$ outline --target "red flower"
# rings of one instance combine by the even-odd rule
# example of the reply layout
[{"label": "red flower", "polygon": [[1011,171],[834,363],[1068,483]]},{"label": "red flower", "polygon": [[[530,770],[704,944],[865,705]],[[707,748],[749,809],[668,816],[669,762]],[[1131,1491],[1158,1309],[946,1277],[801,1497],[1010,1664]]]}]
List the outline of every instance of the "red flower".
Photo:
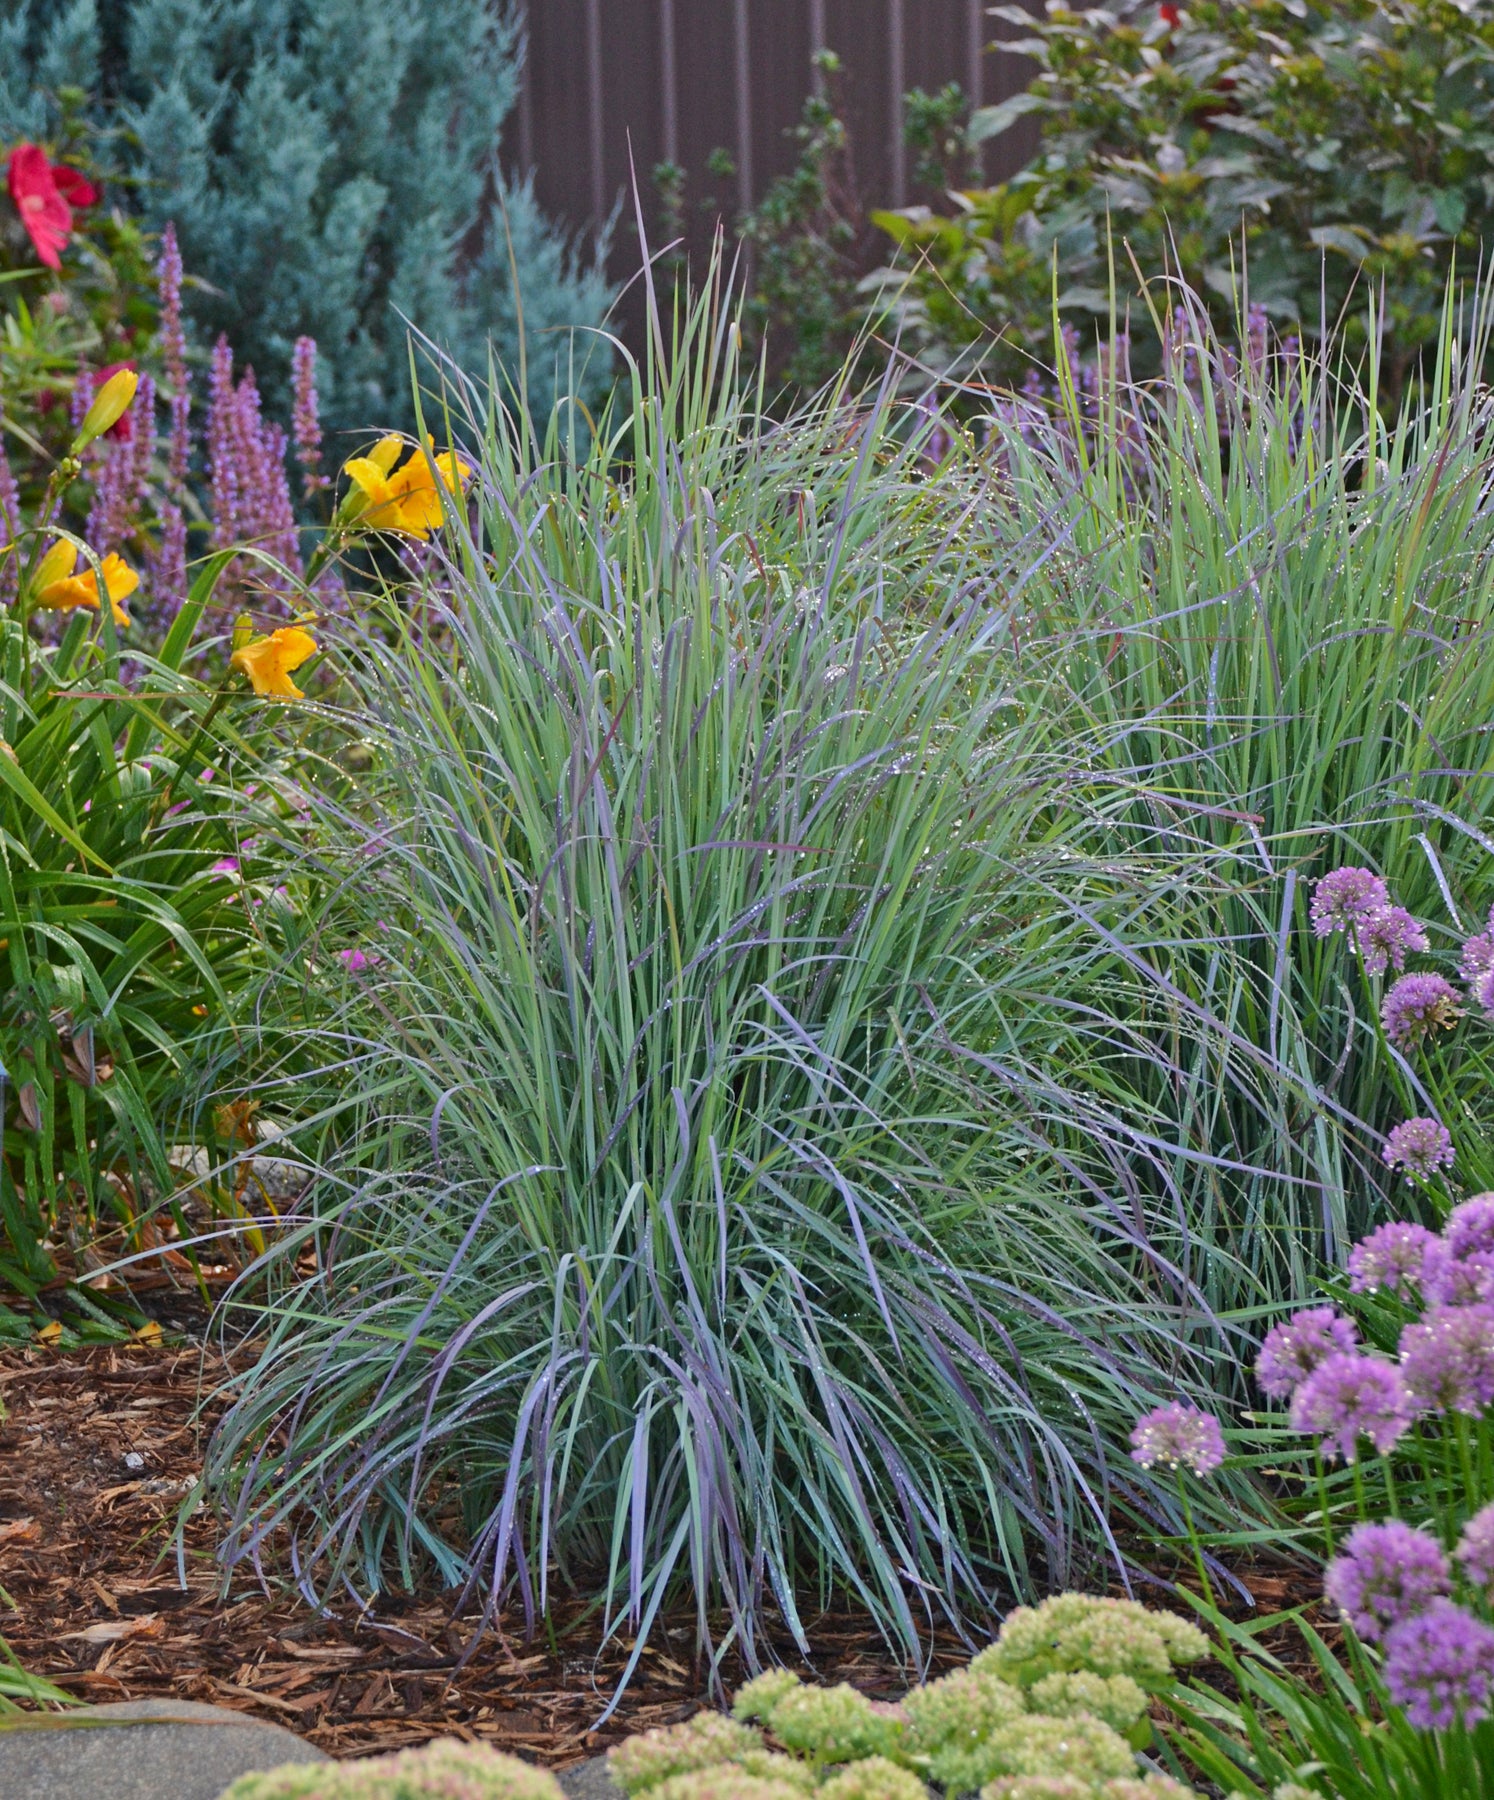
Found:
[{"label": "red flower", "polygon": [[102,196],[102,190],[95,184],[91,182],[78,170],[68,165],[55,163],[50,166],[54,183],[60,195],[73,209],[80,209],[96,205]]},{"label": "red flower", "polygon": [[1171,3],[1171,0],[1164,0],[1159,7],[1159,16],[1162,22],[1170,28],[1176,28],[1180,23],[1180,11],[1178,5]]},{"label": "red flower", "polygon": [[51,166],[44,152],[35,144],[20,144],[11,152],[8,168],[8,187],[11,198],[41,262],[53,270],[61,269],[60,253],[72,231],[72,210],[58,189]]}]

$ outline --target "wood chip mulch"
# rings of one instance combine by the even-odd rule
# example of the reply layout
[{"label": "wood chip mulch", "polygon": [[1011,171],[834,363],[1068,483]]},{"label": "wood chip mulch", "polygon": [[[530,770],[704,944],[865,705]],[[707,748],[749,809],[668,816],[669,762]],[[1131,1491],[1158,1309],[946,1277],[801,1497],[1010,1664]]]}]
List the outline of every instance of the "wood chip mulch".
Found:
[{"label": "wood chip mulch", "polygon": [[[0,1569],[0,1631],[25,1667],[91,1703],[162,1695],[240,1709],[286,1725],[335,1757],[373,1754],[445,1734],[483,1742],[552,1767],[574,1763],[641,1729],[686,1718],[707,1701],[705,1681],[693,1658],[693,1619],[657,1626],[633,1682],[608,1725],[595,1729],[630,1647],[615,1644],[598,1656],[594,1623],[558,1628],[555,1647],[490,1636],[467,1665],[457,1666],[464,1639],[436,1598],[366,1615],[322,1619],[292,1595],[266,1594],[238,1579],[225,1597],[213,1555],[214,1524],[207,1508],[187,1517],[178,1556],[177,1515],[191,1504],[212,1409],[199,1416],[199,1397],[225,1375],[225,1365],[196,1348],[108,1346],[68,1351],[28,1348],[0,1352]],[[826,1616],[810,1627],[817,1676],[889,1697],[902,1693],[908,1679],[861,1620]],[[933,1674],[968,1658],[953,1639],[935,1656]]]}]

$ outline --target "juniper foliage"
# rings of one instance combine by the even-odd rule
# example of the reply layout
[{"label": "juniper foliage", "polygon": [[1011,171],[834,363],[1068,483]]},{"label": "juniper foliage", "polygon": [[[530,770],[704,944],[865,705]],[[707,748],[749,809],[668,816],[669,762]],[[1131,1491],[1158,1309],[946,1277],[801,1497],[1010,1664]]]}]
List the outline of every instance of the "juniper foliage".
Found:
[{"label": "juniper foliage", "polygon": [[564,328],[597,326],[610,298],[598,255],[569,244],[543,216],[528,182],[505,178],[496,163],[500,129],[514,99],[522,45],[513,15],[497,0],[416,0],[398,9],[370,9],[356,0],[133,0],[103,8],[94,0],[0,0],[0,136],[43,135],[51,96],[64,85],[89,88],[122,126],[134,202],[153,226],[175,221],[186,267],[199,278],[187,305],[203,342],[226,331],[240,362],[252,365],[272,410],[289,417],[293,344],[303,334],[317,339],[324,412],[333,429],[371,430],[410,416],[405,320],[468,367],[485,367],[490,349],[517,380],[522,311],[531,402],[544,410],[557,388],[574,391],[571,356],[590,363],[594,386],[605,376],[606,353],[591,334],[574,347]]}]

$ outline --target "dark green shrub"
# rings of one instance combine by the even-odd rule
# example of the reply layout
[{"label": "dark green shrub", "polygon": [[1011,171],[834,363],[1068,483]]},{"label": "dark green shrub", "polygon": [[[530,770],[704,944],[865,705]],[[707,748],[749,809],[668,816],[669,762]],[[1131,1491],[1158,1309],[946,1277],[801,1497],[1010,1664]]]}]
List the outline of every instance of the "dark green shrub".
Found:
[{"label": "dark green shrub", "polygon": [[[301,334],[319,343],[323,407],[331,425],[370,429],[410,414],[405,319],[472,367],[486,365],[489,343],[517,380],[520,333],[509,255],[517,271],[537,399],[548,406],[554,361],[571,353],[547,328],[600,323],[609,295],[599,267],[581,263],[542,218],[528,186],[506,182],[495,167],[499,132],[514,98],[518,48],[513,22],[497,4],[426,0],[397,9],[370,9],[354,0],[137,0],[104,9],[94,0],[28,0],[0,31],[0,136],[42,137],[52,125],[41,91],[69,84],[92,92],[129,129],[135,148],[125,159],[139,211],[154,228],[175,221],[186,266],[201,281],[187,306],[205,340],[226,331],[240,363],[250,363],[273,410],[288,418],[292,347]],[[589,345],[578,351],[602,370],[606,355]]]},{"label": "dark green shrub", "polygon": [[[962,194],[948,217],[922,209],[873,215],[901,247],[924,255],[903,301],[922,340],[951,354],[1004,331],[993,361],[1003,373],[1021,372],[1030,352],[1051,356],[1050,304],[1056,272],[1061,312],[1077,324],[1109,310],[1111,243],[1122,297],[1135,285],[1131,257],[1148,278],[1172,267],[1209,300],[1219,326],[1230,333],[1247,300],[1263,305],[1280,331],[1319,332],[1324,309],[1336,320],[1356,283],[1384,290],[1384,385],[1394,394],[1436,330],[1441,299],[1452,269],[1473,270],[1494,218],[1494,5],[1443,0],[1262,0],[1219,0],[1192,7],[1125,4],[1079,12],[1051,4],[1040,22],[1014,6],[995,10],[1029,32],[1006,47],[1034,58],[1039,70],[1027,93],[974,116],[971,139],[994,137],[1029,113],[1041,119],[1040,153],[1012,182]],[[1350,351],[1365,348],[1364,308],[1352,307],[1346,329]]]}]

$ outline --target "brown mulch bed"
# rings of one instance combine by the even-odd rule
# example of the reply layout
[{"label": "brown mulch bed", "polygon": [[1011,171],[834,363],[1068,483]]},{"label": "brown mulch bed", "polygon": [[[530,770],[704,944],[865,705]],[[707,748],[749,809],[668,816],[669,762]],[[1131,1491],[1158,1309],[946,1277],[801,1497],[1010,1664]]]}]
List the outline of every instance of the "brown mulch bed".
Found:
[{"label": "brown mulch bed", "polygon": [[[214,1525],[206,1508],[186,1518],[179,1564],[175,1528],[201,1469],[202,1434],[214,1415],[195,1416],[203,1383],[212,1388],[226,1366],[195,1347],[110,1346],[67,1351],[27,1348],[0,1352],[0,1398],[9,1415],[0,1428],[0,1582],[15,1610],[0,1609],[0,1632],[27,1668],[91,1703],[162,1695],[232,1707],[283,1723],[336,1757],[370,1754],[444,1734],[483,1741],[553,1767],[573,1763],[638,1730],[687,1717],[707,1701],[704,1678],[693,1660],[694,1619],[657,1625],[633,1682],[608,1725],[594,1729],[630,1648],[616,1643],[599,1656],[595,1624],[559,1625],[554,1646],[491,1635],[465,1666],[457,1666],[465,1638],[440,1600],[324,1619],[291,1595],[264,1593],[238,1576],[225,1597],[213,1555]],[[825,1616],[810,1626],[818,1676],[888,1697],[902,1692],[907,1678],[860,1619]],[[952,1640],[935,1658],[935,1673],[969,1656]]]}]

